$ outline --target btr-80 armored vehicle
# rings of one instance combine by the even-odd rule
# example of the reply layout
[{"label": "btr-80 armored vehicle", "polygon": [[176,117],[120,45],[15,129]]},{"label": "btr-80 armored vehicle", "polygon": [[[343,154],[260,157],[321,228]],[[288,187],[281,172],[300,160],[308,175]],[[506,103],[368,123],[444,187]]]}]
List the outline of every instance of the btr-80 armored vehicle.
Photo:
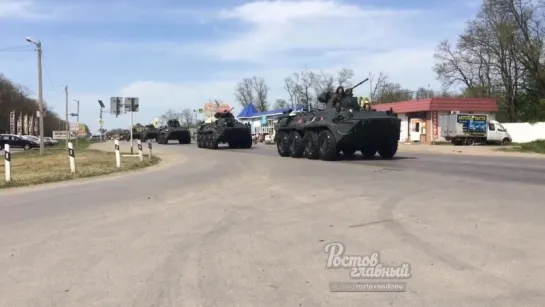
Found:
[{"label": "btr-80 armored vehicle", "polygon": [[241,148],[248,149],[252,147],[252,141],[251,128],[247,125],[237,121],[232,113],[231,114],[232,108],[231,110],[222,112],[217,112],[214,117],[216,119],[210,122],[202,124],[197,131],[197,143],[199,148],[217,149],[219,144],[223,143],[227,143],[230,148]]},{"label": "btr-80 armored vehicle", "polygon": [[157,134],[158,130],[154,127],[156,126],[149,124],[151,125],[146,125],[144,129],[140,134],[140,140],[143,142],[145,142],[150,139],[155,140],[157,140]]},{"label": "btr-80 armored vehicle", "polygon": [[363,109],[359,104],[357,98],[352,96],[352,90],[369,79],[366,79],[347,91],[345,97],[335,106],[330,106],[328,102],[332,96],[333,92],[325,92],[317,98],[319,102],[328,104],[324,110],[311,111],[296,113],[286,112],[279,120],[275,127],[275,141],[279,155],[283,157],[290,156],[296,158],[305,157],[309,159],[318,159],[330,161],[337,159],[342,151],[344,157],[349,157],[359,150],[364,157],[372,157],[378,152],[381,157],[388,159],[393,157],[397,151],[400,134],[400,121],[392,110],[381,112],[368,108]]},{"label": "btr-80 armored vehicle", "polygon": [[167,126],[160,128],[157,134],[157,144],[168,144],[168,140],[174,140],[174,139],[178,140],[179,144],[191,144],[191,136],[190,132],[187,128],[183,128],[180,124],[178,120],[173,119],[167,121]]}]

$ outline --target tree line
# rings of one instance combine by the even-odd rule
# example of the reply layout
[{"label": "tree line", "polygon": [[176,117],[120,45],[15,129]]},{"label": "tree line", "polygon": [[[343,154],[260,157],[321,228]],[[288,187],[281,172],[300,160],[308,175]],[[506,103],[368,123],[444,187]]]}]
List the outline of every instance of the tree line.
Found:
[{"label": "tree line", "polygon": [[545,119],[545,78],[544,61],[545,13],[543,1],[519,0],[484,0],[476,16],[468,22],[466,27],[455,42],[444,41],[439,44],[435,55],[436,61],[435,70],[444,87],[461,86],[464,95],[474,97],[493,97],[497,99],[499,110],[498,118],[509,122],[526,121],[540,121]]},{"label": "tree line", "polygon": [[[10,133],[10,112],[15,111],[16,113],[16,122],[20,113],[36,116],[39,106],[37,99],[30,98],[29,90],[22,85],[16,84],[0,73],[0,133]],[[44,102],[44,136],[51,136],[54,130],[66,130],[66,122],[60,118],[54,110]]]},{"label": "tree line", "polygon": [[[345,89],[353,86],[357,80],[353,80],[355,75],[354,70],[347,68],[343,68],[334,73],[330,73],[323,71],[316,72],[307,70],[295,73],[289,76],[284,79],[284,90],[286,91],[288,99],[277,99],[271,104],[268,99],[269,88],[264,79],[259,77],[245,78],[238,83],[235,89],[235,99],[243,108],[252,102],[258,111],[266,111],[270,109],[276,109],[296,106],[306,106],[319,107],[317,97],[322,93],[326,91],[333,91],[339,86],[343,86]],[[367,86],[369,90],[361,90],[366,93],[371,93],[368,98],[375,104],[403,101],[414,99],[419,99],[428,98],[440,95],[445,96],[452,96],[456,94],[446,91],[436,92],[426,87],[421,87],[416,90],[412,90],[402,87],[401,84],[391,81],[387,74],[382,72],[377,75],[369,75],[369,82],[360,86],[363,87]],[[353,95],[362,96],[364,95],[357,95],[357,89]]]}]

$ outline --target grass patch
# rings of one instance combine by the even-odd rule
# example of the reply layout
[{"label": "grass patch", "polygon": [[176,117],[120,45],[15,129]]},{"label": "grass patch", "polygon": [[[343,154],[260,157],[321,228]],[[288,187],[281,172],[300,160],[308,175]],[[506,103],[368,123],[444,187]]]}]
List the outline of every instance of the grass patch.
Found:
[{"label": "grass patch", "polygon": [[[161,160],[157,157],[152,157],[151,162],[145,154],[143,163],[136,157],[121,157],[121,168],[116,167],[115,153],[107,152],[96,150],[88,149],[90,142],[81,139],[75,147],[76,169],[76,173],[71,173],[70,170],[68,154],[66,148],[66,143],[61,143],[51,147],[46,148],[43,156],[40,156],[39,149],[22,152],[12,153],[11,158],[12,181],[7,183],[4,178],[0,179],[0,188],[6,188],[20,186],[26,186],[60,181],[91,177],[119,172],[134,170],[157,164]],[[0,167],[2,171],[1,177],[4,177],[5,161],[1,158]]]},{"label": "grass patch", "polygon": [[497,149],[501,151],[512,152],[517,152],[536,153],[545,154],[545,140],[537,140],[532,142],[515,144],[511,147]]}]

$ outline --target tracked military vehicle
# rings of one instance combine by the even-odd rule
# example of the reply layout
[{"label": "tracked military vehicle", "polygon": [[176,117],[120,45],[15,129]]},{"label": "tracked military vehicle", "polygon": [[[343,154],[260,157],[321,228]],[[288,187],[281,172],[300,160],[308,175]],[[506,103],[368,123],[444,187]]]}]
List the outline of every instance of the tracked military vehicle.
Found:
[{"label": "tracked military vehicle", "polygon": [[352,90],[369,79],[366,79],[347,91],[342,101],[334,106],[328,103],[332,96],[333,92],[325,92],[318,97],[318,102],[328,104],[324,110],[309,111],[297,113],[287,112],[281,116],[275,127],[275,141],[279,155],[283,157],[318,159],[329,161],[338,159],[341,154],[346,157],[352,156],[359,150],[364,157],[373,157],[377,152],[383,158],[388,159],[394,157],[397,151],[400,134],[400,121],[392,110],[381,112],[368,108],[363,108],[359,105],[357,97],[352,97]]},{"label": "tracked military vehicle", "polygon": [[150,139],[157,140],[157,135],[158,129],[155,128],[155,126],[151,125],[146,125],[144,130],[140,133],[140,140],[143,142],[145,142]]},{"label": "tracked military vehicle", "polygon": [[180,124],[178,120],[173,119],[167,121],[167,126],[160,128],[157,134],[157,140],[156,138],[158,144],[168,144],[168,140],[178,140],[179,144],[191,144],[191,136],[190,132],[187,128],[183,128]]},{"label": "tracked military vehicle", "polygon": [[135,128],[133,128],[132,135],[133,140],[138,139],[142,138],[141,137],[141,132],[139,131]]},{"label": "tracked military vehicle", "polygon": [[209,123],[205,123],[200,126],[197,131],[197,143],[199,148],[217,149],[220,145],[218,144],[227,143],[230,148],[241,148],[248,149],[252,147],[252,143],[251,128],[247,125],[237,121],[232,113],[231,114],[232,108],[230,111],[218,112],[214,115],[215,120]]}]

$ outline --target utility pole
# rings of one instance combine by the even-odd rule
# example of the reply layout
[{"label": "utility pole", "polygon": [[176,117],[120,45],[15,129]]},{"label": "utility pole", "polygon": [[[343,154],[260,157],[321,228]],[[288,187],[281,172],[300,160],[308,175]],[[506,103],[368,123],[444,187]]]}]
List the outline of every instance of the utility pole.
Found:
[{"label": "utility pole", "polygon": [[41,41],[35,41],[26,36],[25,40],[30,43],[34,44],[36,46],[38,65],[38,99],[39,109],[40,143],[40,155],[44,155],[44,115],[45,117],[44,111],[43,94],[42,71],[42,48]]},{"label": "utility pole", "polygon": [[[102,124],[98,125],[100,126],[100,132],[99,130],[100,136],[100,140],[102,141],[103,139]],[[102,115],[103,109],[104,108],[100,107],[100,113],[99,115],[100,123],[102,123]]]},{"label": "utility pole", "polygon": [[133,155],[133,120],[134,102],[134,98],[130,98],[130,133],[131,151],[131,155]]},{"label": "utility pole", "polygon": [[102,130],[103,128],[103,124],[102,115],[103,109],[105,106],[102,100],[98,100],[99,105],[100,109],[99,118],[99,123],[100,129],[99,127],[100,137],[101,142],[103,139],[103,134]]},{"label": "utility pole", "polygon": [[[79,118],[80,102],[81,101],[73,99],[77,104],[77,111],[76,115],[78,127],[79,130]],[[76,147],[78,144],[79,135],[79,131],[78,129],[76,136]]]},{"label": "utility pole", "polygon": [[68,86],[65,86],[65,108],[66,115],[65,113],[66,127],[66,147],[68,150],[68,143],[70,138],[70,134],[69,115],[69,108],[68,101],[69,103],[68,92]]}]

